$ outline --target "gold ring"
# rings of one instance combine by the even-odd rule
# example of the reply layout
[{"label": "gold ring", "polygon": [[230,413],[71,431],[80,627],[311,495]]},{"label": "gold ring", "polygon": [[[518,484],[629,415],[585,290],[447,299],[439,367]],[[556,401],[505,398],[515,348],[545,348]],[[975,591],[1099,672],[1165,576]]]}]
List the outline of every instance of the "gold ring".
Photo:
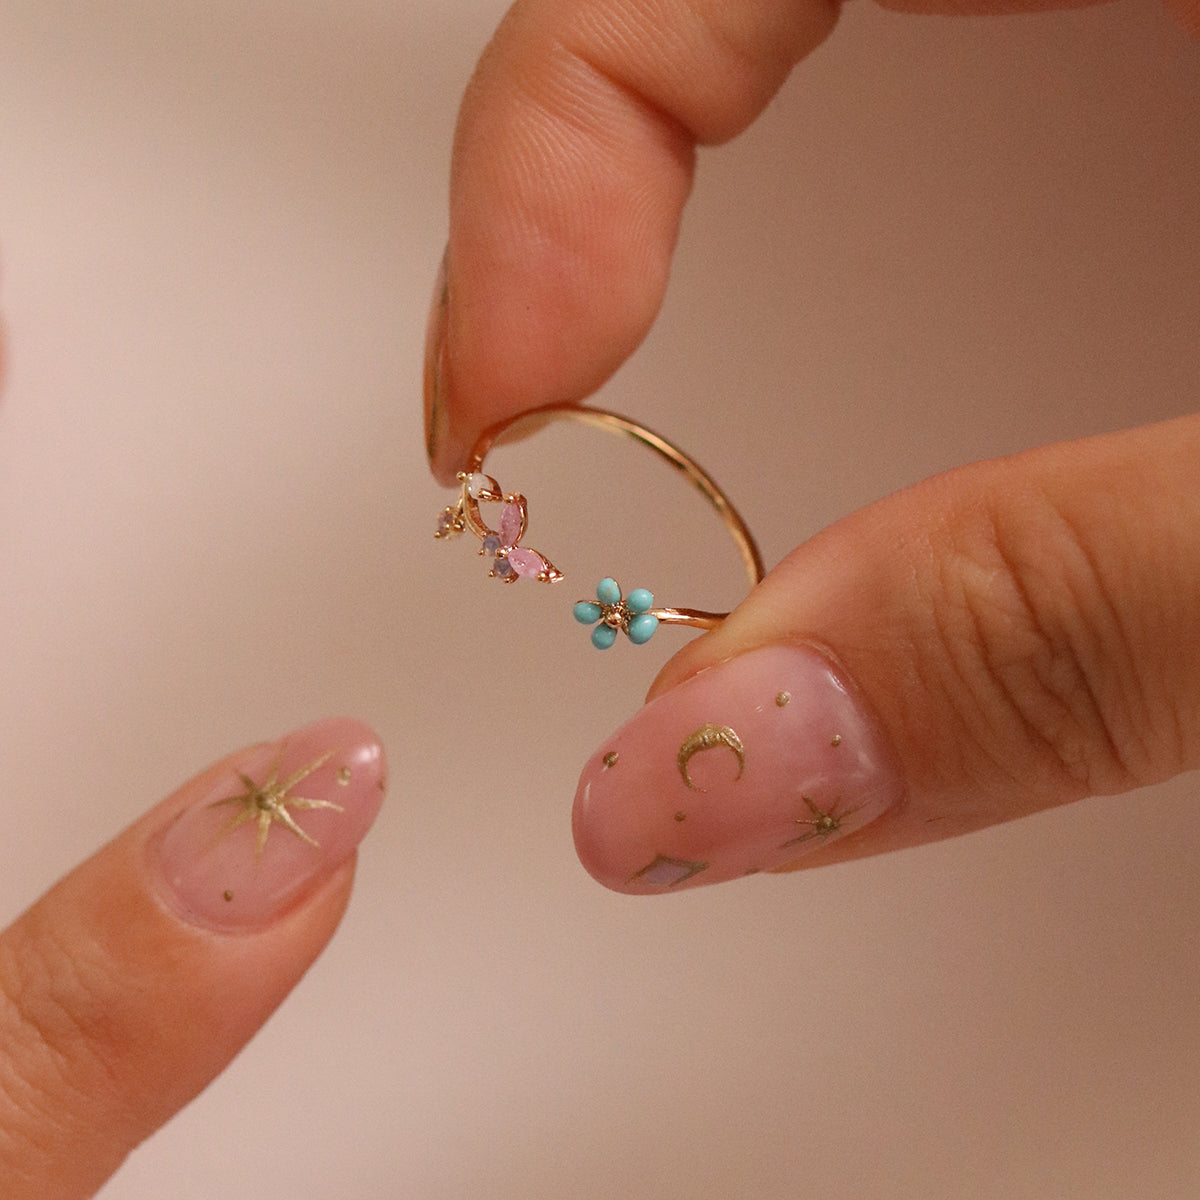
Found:
[{"label": "gold ring", "polygon": [[[557,584],[566,576],[544,555],[520,544],[528,524],[528,504],[523,494],[504,491],[493,477],[483,472],[484,457],[498,444],[534,432],[555,420],[568,419],[611,433],[628,436],[653,451],[685,476],[714,508],[736,544],[753,587],[765,576],[760,552],[747,525],[712,477],[685,453],[662,436],[625,417],[603,410],[564,404],[543,407],[489,427],[477,440],[464,471],[458,473],[459,499],[440,513],[434,537],[448,540],[467,530],[481,540],[479,555],[492,559],[488,575],[509,584],[524,579]],[[653,594],[644,588],[632,589],[626,597],[614,579],[605,577],[598,586],[595,600],[578,601],[573,610],[576,621],[593,626],[591,638],[597,649],[610,648],[621,631],[635,644],[645,643],[661,623],[712,629],[729,614],[693,609],[655,606]],[[496,528],[492,528],[483,517],[480,504],[502,504]]]}]

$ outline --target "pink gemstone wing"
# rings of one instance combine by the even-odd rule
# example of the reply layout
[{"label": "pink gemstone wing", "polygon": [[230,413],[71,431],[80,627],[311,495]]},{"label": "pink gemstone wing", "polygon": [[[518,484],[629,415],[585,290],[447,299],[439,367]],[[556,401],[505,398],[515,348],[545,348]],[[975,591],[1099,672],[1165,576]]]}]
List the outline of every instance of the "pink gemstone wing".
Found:
[{"label": "pink gemstone wing", "polygon": [[534,551],[521,547],[516,547],[508,551],[506,557],[519,577],[534,578],[547,569],[548,565],[544,559]]},{"label": "pink gemstone wing", "polygon": [[524,531],[524,516],[521,506],[515,503],[507,503],[501,514],[498,532],[504,546],[511,547],[516,545]]}]

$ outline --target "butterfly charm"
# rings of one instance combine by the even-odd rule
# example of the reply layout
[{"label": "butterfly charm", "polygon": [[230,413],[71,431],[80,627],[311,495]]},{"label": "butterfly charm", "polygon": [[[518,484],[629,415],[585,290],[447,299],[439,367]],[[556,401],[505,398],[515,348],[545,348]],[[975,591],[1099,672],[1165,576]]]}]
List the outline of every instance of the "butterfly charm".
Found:
[{"label": "butterfly charm", "polygon": [[[461,475],[462,491],[457,505],[445,509],[440,516],[434,537],[449,538],[469,528],[481,541],[480,556],[492,558],[489,576],[510,584],[523,577],[544,582],[559,582],[564,576],[543,555],[519,544],[527,526],[527,502],[521,494],[504,494],[495,479],[478,472]],[[490,528],[482,518],[480,502],[502,503],[498,529]]]}]

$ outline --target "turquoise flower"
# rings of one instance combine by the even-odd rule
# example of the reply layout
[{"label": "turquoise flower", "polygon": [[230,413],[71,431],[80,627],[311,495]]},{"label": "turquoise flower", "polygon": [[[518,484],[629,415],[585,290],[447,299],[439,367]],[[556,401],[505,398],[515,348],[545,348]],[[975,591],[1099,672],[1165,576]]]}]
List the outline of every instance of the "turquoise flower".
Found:
[{"label": "turquoise flower", "polygon": [[643,588],[635,589],[623,600],[620,587],[613,578],[605,578],[597,585],[597,601],[580,601],[574,607],[573,613],[576,620],[582,624],[594,625],[591,636],[592,643],[598,649],[609,649],[616,640],[618,631],[624,632],[634,644],[645,644],[658,627],[659,619],[652,611],[654,604],[653,594]]}]

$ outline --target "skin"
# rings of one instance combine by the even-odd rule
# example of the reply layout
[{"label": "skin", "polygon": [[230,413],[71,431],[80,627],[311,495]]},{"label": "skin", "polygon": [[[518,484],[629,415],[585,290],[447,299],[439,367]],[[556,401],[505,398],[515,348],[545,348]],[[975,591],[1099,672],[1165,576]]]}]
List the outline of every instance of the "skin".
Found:
[{"label": "skin", "polygon": [[[972,831],[1060,803],[1157,782],[1200,764],[1200,524],[1193,475],[1200,447],[1200,417],[1189,418],[963,467],[882,500],[832,526],[790,554],[719,629],[691,642],[660,672],[651,697],[730,657],[771,642],[808,641],[825,646],[878,716],[898,760],[908,799],[895,814],[804,859],[807,866],[883,852]],[[432,472],[447,484],[480,430],[519,411],[590,394],[631,353],[647,332],[661,301],[697,146],[725,142],[752,122],[794,67],[834,29],[839,8],[828,0],[521,0],[507,16],[477,68],[461,110],[454,151],[445,280],[430,325],[426,410]],[[916,0],[886,5],[905,11],[984,14],[1059,7],[1030,0]],[[1200,2],[1172,0],[1171,12],[1193,37],[1200,33]]]},{"label": "skin", "polygon": [[349,900],[355,864],[354,854],[315,882],[299,902],[269,922],[228,935],[186,922],[167,904],[151,863],[156,841],[180,812],[210,796],[215,782],[229,780],[232,761],[218,763],[168,797],[56,885],[0,935],[0,1179],[6,1200],[71,1200],[92,1195],[132,1149],[213,1080],[273,1012],[331,938]]}]

